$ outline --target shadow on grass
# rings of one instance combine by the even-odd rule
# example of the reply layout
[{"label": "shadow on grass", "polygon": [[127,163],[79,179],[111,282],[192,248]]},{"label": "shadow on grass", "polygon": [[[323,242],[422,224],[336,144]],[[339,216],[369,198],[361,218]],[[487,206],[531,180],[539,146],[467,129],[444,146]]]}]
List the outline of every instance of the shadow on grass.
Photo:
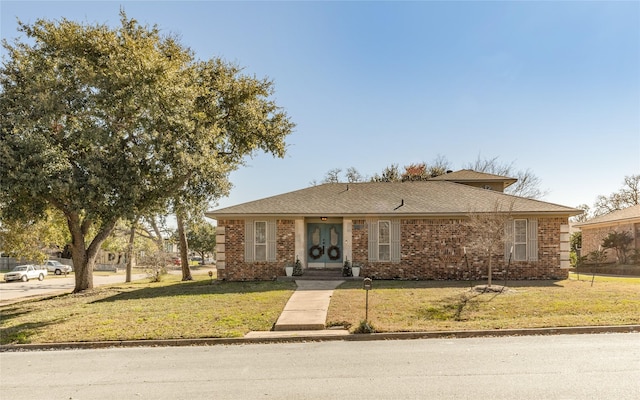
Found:
[{"label": "shadow on grass", "polygon": [[500,292],[484,292],[468,291],[459,295],[448,297],[438,301],[436,305],[429,306],[419,310],[416,314],[418,318],[429,320],[438,320],[443,321],[447,320],[460,321],[466,321],[468,318],[463,317],[463,313],[467,311],[471,312],[479,309],[481,304],[491,303],[497,296],[504,294]]},{"label": "shadow on grass", "polygon": [[212,281],[207,280],[205,281],[188,281],[165,285],[160,282],[158,287],[132,288],[111,287],[110,289],[119,291],[119,293],[108,297],[91,302],[92,303],[101,303],[118,301],[179,296],[192,296],[218,294],[237,294],[263,292],[287,290],[295,290],[295,283],[291,282],[263,281],[239,282],[232,282]]},{"label": "shadow on grass", "polygon": [[8,321],[12,319],[17,318],[23,315],[29,314],[31,310],[27,309],[23,307],[12,307],[14,308],[9,308],[0,310],[0,319],[4,322]]},{"label": "shadow on grass", "polygon": [[46,322],[39,322],[35,323],[33,322],[25,323],[5,328],[0,328],[0,344],[26,344],[31,343],[31,337],[38,333],[39,330],[51,325],[57,324],[60,321],[50,321]]}]

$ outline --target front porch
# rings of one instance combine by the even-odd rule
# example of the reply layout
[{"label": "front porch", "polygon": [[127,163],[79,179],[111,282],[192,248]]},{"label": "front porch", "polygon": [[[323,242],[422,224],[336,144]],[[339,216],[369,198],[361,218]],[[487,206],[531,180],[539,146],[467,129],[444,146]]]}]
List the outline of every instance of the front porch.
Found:
[{"label": "front porch", "polygon": [[303,274],[299,276],[278,276],[276,281],[295,281],[299,280],[322,281],[333,281],[344,280],[348,281],[350,280],[354,281],[363,280],[363,276],[353,277],[342,277],[342,268],[307,268],[303,270]]}]

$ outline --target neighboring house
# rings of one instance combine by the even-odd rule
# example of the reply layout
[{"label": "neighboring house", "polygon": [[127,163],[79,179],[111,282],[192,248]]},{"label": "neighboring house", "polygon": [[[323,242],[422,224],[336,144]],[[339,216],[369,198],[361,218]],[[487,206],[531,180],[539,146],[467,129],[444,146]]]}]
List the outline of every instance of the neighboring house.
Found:
[{"label": "neighboring house", "polygon": [[[640,205],[635,205],[622,210],[615,211],[608,214],[597,217],[585,222],[573,225],[582,231],[582,248],[581,255],[586,257],[591,251],[599,250],[604,238],[612,232],[628,232],[634,239],[630,246],[629,250],[640,249]],[[606,250],[607,258],[607,262],[617,262],[615,250],[611,249]]]},{"label": "neighboring house", "polygon": [[517,180],[463,169],[428,181],[396,183],[373,182],[324,184],[247,203],[207,212],[207,217],[217,220],[217,258],[218,278],[224,280],[271,280],[285,275],[284,266],[299,259],[305,268],[327,268],[339,270],[345,260],[361,264],[363,275],[377,279],[479,279],[487,276],[488,259],[477,254],[469,253],[469,268],[465,261],[464,251],[470,240],[469,228],[465,225],[470,213],[491,213],[498,209],[511,212],[506,228],[509,235],[503,254],[493,258],[494,278],[501,277],[511,248],[515,248],[509,271],[509,279],[560,279],[568,277],[569,259],[569,232],[568,217],[582,213],[574,208],[503,194],[503,189]]}]

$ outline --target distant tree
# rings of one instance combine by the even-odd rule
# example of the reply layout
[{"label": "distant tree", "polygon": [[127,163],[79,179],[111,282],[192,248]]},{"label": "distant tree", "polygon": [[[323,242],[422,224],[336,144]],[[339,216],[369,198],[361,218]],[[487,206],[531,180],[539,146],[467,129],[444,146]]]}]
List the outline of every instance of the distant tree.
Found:
[{"label": "distant tree", "polygon": [[207,254],[211,254],[215,253],[216,247],[216,231],[214,226],[203,219],[198,220],[189,224],[186,236],[191,250],[199,254],[204,262]]},{"label": "distant tree", "polygon": [[578,267],[580,263],[583,256],[579,253],[582,247],[582,231],[578,231],[571,234],[570,239],[570,261],[573,267]]},{"label": "distant tree", "polygon": [[338,168],[335,168],[330,170],[326,173],[324,179],[323,177],[322,183],[339,183],[340,181],[340,174],[342,170]]},{"label": "distant tree", "polygon": [[352,183],[361,182],[365,181],[365,177],[353,166],[346,169],[346,171],[344,175],[344,179],[341,179],[342,168],[335,168],[328,170],[322,180],[319,183],[315,178],[310,182],[310,186],[315,186],[319,184],[332,183],[339,183],[343,182]]},{"label": "distant tree", "polygon": [[348,167],[346,173],[347,182],[352,183],[361,182],[365,179],[363,175],[354,167]]},{"label": "distant tree", "polygon": [[451,164],[446,157],[442,155],[438,155],[431,163],[427,163],[427,173],[429,177],[433,178],[444,174],[451,169]]},{"label": "distant tree", "polygon": [[131,282],[133,269],[137,266],[138,260],[138,254],[142,253],[146,255],[144,261],[148,262],[150,258],[149,255],[153,255],[153,262],[162,260],[166,260],[164,245],[164,241],[159,233],[157,234],[160,239],[159,241],[144,222],[142,222],[143,218],[138,218],[130,222],[124,227],[119,230],[117,226],[115,231],[120,231],[127,239],[125,254],[126,254],[126,271],[125,282]]},{"label": "distant tree", "polygon": [[523,170],[516,170],[513,162],[511,163],[501,163],[498,157],[490,158],[485,158],[479,157],[473,162],[467,164],[462,168],[471,169],[475,171],[516,178],[517,182],[505,189],[506,193],[526,198],[537,199],[544,197],[547,193],[540,188],[541,182],[539,178],[529,169]]},{"label": "distant tree", "polygon": [[591,218],[590,213],[591,208],[586,204],[581,204],[576,207],[576,208],[580,210],[583,210],[583,213],[579,215],[570,218],[571,221],[575,223],[579,223],[588,221]]},{"label": "distant tree", "polygon": [[70,243],[70,237],[64,216],[59,210],[49,208],[45,212],[43,217],[28,221],[24,221],[6,220],[0,221],[0,251],[7,255],[20,259],[42,262],[49,257],[49,253],[54,252],[62,253],[67,244]]},{"label": "distant tree", "polygon": [[571,234],[570,239],[570,250],[573,251],[577,251],[582,248],[582,231],[578,231]]},{"label": "distant tree", "polygon": [[7,54],[0,68],[0,199],[2,221],[19,223],[40,220],[48,208],[57,209],[64,214],[70,234],[75,276],[75,293],[93,287],[93,269],[98,251],[120,219],[130,220],[171,208],[177,213],[189,207],[190,202],[202,203],[226,194],[229,189],[228,174],[242,165],[245,157],[259,150],[281,157],[285,154],[285,138],[295,126],[271,98],[274,89],[271,81],[241,74],[241,68],[218,59],[196,61],[191,50],[183,46],[173,37],[161,34],[158,28],[142,26],[122,12],[119,28],[112,29],[106,26],[81,24],[64,19],[57,21],[38,20],[32,25],[19,22],[19,30],[28,38],[12,43],[2,42]]},{"label": "distant tree", "polygon": [[618,191],[607,196],[599,195],[594,205],[594,216],[598,216],[610,213],[611,212],[624,209],[628,207],[640,204],[640,174],[635,175],[625,176],[623,187]]},{"label": "distant tree", "polygon": [[406,181],[424,181],[429,179],[430,177],[427,172],[427,168],[426,163],[420,163],[416,164],[411,164],[404,167],[404,171],[401,176],[401,181],[405,182]]},{"label": "distant tree", "polygon": [[627,260],[627,252],[629,249],[629,247],[634,240],[633,236],[629,232],[625,231],[615,231],[610,233],[602,240],[602,247],[606,249],[615,249],[618,263],[622,264],[626,264]]},{"label": "distant tree", "polygon": [[450,168],[450,163],[443,155],[439,155],[430,163],[425,162],[408,164],[404,167],[404,171],[401,175],[401,181],[423,181],[445,174]]},{"label": "distant tree", "polygon": [[154,243],[157,251],[165,251],[165,240],[175,237],[175,230],[168,228],[167,217],[163,215],[154,215],[140,218],[136,225],[136,235],[149,240]]},{"label": "distant tree", "polygon": [[381,175],[375,174],[371,179],[371,181],[376,182],[401,182],[401,175],[399,171],[398,164],[391,164],[383,170]]},{"label": "distant tree", "polygon": [[130,229],[125,220],[119,220],[109,236],[104,241],[101,246],[101,250],[111,254],[117,255],[116,263],[120,264],[126,260],[126,255],[129,244],[129,237]]}]

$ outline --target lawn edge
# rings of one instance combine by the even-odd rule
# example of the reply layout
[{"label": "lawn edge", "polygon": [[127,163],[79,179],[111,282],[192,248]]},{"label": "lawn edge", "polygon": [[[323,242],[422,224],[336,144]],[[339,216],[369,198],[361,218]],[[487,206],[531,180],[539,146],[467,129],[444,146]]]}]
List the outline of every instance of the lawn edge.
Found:
[{"label": "lawn edge", "polygon": [[403,332],[339,335],[313,335],[299,336],[294,330],[291,337],[277,337],[249,338],[245,337],[233,338],[206,338],[184,339],[136,340],[50,343],[0,345],[0,352],[24,351],[61,350],[73,350],[136,347],[175,347],[200,346],[283,343],[333,341],[358,341],[399,340],[494,337],[587,334],[625,333],[640,333],[640,324],[636,325],[562,327],[483,330]]}]

